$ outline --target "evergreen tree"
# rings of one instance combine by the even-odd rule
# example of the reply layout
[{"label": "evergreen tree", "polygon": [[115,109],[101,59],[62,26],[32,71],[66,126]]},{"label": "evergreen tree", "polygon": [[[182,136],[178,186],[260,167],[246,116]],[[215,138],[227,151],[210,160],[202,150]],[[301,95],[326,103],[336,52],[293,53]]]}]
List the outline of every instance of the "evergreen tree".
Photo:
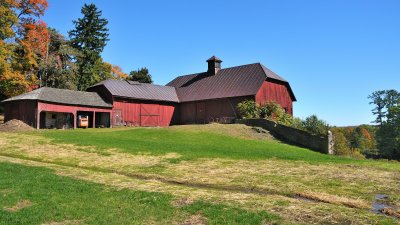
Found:
[{"label": "evergreen tree", "polygon": [[136,81],[142,83],[153,83],[151,75],[146,67],[139,69],[136,71],[132,71],[129,73],[128,80]]},{"label": "evergreen tree", "polygon": [[[386,90],[384,91],[375,92],[368,98],[372,99],[371,104],[375,104],[376,107],[373,111],[373,113],[378,116],[376,121],[381,123],[380,129],[376,133],[378,148],[380,152],[384,157],[392,159],[400,159],[400,93],[395,90]],[[375,113],[380,111],[382,113]],[[376,110],[379,108],[381,110]]]},{"label": "evergreen tree", "polygon": [[77,83],[76,85],[78,90],[84,90],[91,85],[102,80],[103,77],[96,74],[99,70],[98,66],[103,66],[101,56],[101,54],[108,40],[108,30],[106,27],[108,20],[101,18],[102,12],[93,4],[85,4],[82,8],[81,12],[84,17],[72,22],[75,24],[75,29],[69,32],[72,46],[80,51],[80,55],[77,59],[78,68]]}]

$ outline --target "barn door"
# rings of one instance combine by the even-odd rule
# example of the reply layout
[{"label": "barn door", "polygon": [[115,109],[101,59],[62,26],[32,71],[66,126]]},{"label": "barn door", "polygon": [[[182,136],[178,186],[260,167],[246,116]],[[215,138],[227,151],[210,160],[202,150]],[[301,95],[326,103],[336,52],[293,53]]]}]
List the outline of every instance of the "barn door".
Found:
[{"label": "barn door", "polygon": [[197,103],[196,104],[196,123],[200,124],[204,124],[206,122],[205,117],[206,117],[205,110],[205,103],[203,102],[199,102]]},{"label": "barn door", "polygon": [[114,109],[113,114],[113,125],[115,126],[119,126],[123,125],[122,120],[122,113],[121,109]]},{"label": "barn door", "polygon": [[143,126],[160,126],[160,106],[157,104],[141,104],[140,115],[140,125]]}]

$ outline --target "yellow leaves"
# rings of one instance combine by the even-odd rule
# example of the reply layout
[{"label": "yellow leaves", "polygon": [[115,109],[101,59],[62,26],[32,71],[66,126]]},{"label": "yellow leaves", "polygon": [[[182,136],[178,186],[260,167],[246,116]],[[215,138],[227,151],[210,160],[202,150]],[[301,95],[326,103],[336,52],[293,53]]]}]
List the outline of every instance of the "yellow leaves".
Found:
[{"label": "yellow leaves", "polygon": [[10,97],[18,95],[30,90],[31,86],[32,86],[30,82],[27,80],[25,76],[17,71],[7,70],[6,70],[0,78],[0,87],[2,88],[2,92],[5,96]]},{"label": "yellow leaves", "polygon": [[14,11],[13,12],[10,8],[3,4],[1,4],[0,7],[0,39],[4,39],[13,37],[15,34],[12,28],[12,25],[16,23],[17,23],[18,19]]},{"label": "yellow leaves", "polygon": [[[4,41],[0,40],[0,90],[5,96],[10,97],[23,93],[31,89],[33,83],[35,82],[34,79],[28,79],[23,73],[18,70],[16,70],[11,66],[14,65],[7,60],[13,60],[13,52],[10,47],[10,45],[6,44]],[[16,61],[15,59],[12,61]]]}]

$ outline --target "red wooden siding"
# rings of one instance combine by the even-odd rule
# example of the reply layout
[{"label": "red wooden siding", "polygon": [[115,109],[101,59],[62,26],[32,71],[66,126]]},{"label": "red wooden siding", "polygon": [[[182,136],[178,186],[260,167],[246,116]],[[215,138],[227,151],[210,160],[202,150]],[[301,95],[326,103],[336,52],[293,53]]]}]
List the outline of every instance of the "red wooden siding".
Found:
[{"label": "red wooden siding", "polygon": [[[130,126],[170,126],[175,107],[173,104],[165,103],[157,103],[159,104],[138,101],[132,100],[126,100],[114,99],[113,108],[114,113],[113,118],[116,111],[121,111],[121,120],[122,124]],[[113,125],[119,125],[118,123]],[[113,124],[115,121],[113,119]]]},{"label": "red wooden siding", "polygon": [[38,102],[38,112],[45,111],[52,112],[69,113],[73,113],[73,114],[78,111],[82,111],[99,112],[106,112],[110,113],[111,111],[111,109],[105,109],[89,107],[76,106],[64,105],[59,104],[51,103]]},{"label": "red wooden siding", "polygon": [[36,127],[36,111],[37,109],[35,100],[21,100],[19,101],[7,102],[5,105],[5,122],[14,119],[20,120],[31,126]]},{"label": "red wooden siding", "polygon": [[277,83],[279,82],[269,81],[264,81],[264,82],[262,86],[256,95],[256,102],[260,104],[262,104],[273,101],[279,104],[285,109],[286,109],[289,114],[293,115],[293,109],[292,100],[289,92],[285,84]]},{"label": "red wooden siding", "polygon": [[236,108],[237,104],[247,99],[253,99],[254,101],[254,96],[249,96],[247,97],[227,98],[212,100],[183,103],[179,104],[180,118],[179,124],[201,124],[213,122],[229,122],[230,119],[238,118],[238,112]]}]

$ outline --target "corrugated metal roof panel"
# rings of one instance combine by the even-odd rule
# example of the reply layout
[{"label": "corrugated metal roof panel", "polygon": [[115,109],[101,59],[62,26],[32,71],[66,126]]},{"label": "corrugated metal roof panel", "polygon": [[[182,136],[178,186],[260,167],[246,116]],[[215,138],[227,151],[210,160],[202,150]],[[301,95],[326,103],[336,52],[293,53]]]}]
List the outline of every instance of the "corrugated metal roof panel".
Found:
[{"label": "corrugated metal roof panel", "polygon": [[47,87],[43,87],[33,91],[23,94],[4,100],[4,102],[7,102],[21,100],[38,100],[62,104],[77,105],[87,106],[104,107],[112,107],[112,105],[107,103],[100,97],[98,93],[92,92],[75,91],[71,90],[51,88]]},{"label": "corrugated metal roof panel", "polygon": [[137,99],[144,100],[163,101],[172,102],[179,102],[177,94],[174,87],[157,85],[151,84],[128,81],[118,80],[107,80],[99,83],[93,86],[104,85],[109,91],[113,96],[117,96],[127,98]]},{"label": "corrugated metal roof panel", "polygon": [[295,101],[295,98],[288,82],[278,75],[259,63],[245,65],[222,69],[215,75],[210,75],[207,73],[201,73],[182,76],[176,78],[166,85],[168,86],[172,86],[177,89],[177,93],[181,102],[186,102],[222,98],[244,96],[255,95],[258,91],[265,80],[270,79],[277,80],[286,84]]}]

